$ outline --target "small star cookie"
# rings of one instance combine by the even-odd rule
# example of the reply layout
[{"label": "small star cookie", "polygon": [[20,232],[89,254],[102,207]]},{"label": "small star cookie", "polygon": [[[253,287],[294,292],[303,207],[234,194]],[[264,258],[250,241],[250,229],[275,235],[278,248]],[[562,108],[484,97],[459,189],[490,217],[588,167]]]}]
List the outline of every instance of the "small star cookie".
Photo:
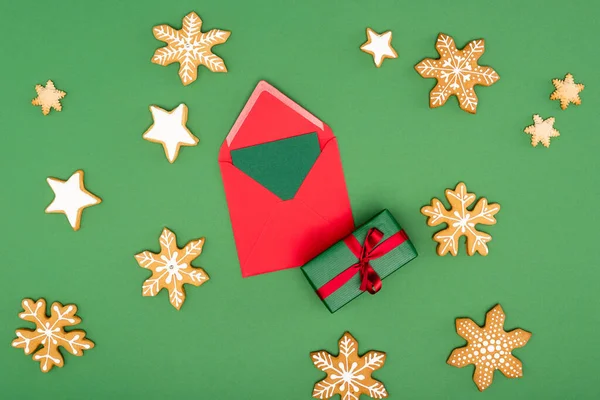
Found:
[{"label": "small star cookie", "polygon": [[182,103],[175,109],[168,111],[153,105],[149,107],[154,121],[153,125],[143,134],[143,138],[151,142],[162,144],[168,161],[172,163],[176,160],[181,146],[195,146],[199,142],[198,138],[193,135],[186,126],[187,120],[188,109],[186,105]]},{"label": "small star cookie", "polygon": [[553,128],[555,120],[554,116],[544,120],[537,114],[533,116],[534,125],[531,125],[525,128],[524,132],[530,135],[532,135],[531,142],[534,147],[540,142],[547,148],[550,146],[550,138],[560,136],[559,131]]},{"label": "small star cookie", "polygon": [[62,111],[62,106],[60,101],[66,94],[66,92],[56,89],[52,80],[48,80],[45,87],[39,84],[34,87],[37,93],[37,97],[32,100],[32,105],[37,106],[41,106],[43,115],[48,115],[52,107],[57,111]]},{"label": "small star cookie", "polygon": [[569,73],[567,73],[564,80],[557,79],[553,79],[552,82],[556,89],[551,95],[550,98],[552,100],[560,100],[560,105],[563,110],[567,108],[570,102],[576,105],[581,105],[581,100],[578,94],[584,89],[584,85],[575,83],[572,75]]},{"label": "small star cookie", "polygon": [[392,36],[392,31],[387,31],[381,34],[377,33],[370,28],[367,28],[366,31],[368,40],[359,48],[364,52],[372,55],[375,65],[380,68],[385,58],[397,58],[398,56],[391,44]]},{"label": "small star cookie", "polygon": [[523,376],[522,365],[521,361],[512,355],[512,350],[525,346],[530,338],[532,333],[520,329],[516,329],[509,332],[504,331],[505,313],[499,304],[486,314],[485,327],[479,327],[475,322],[468,318],[456,318],[456,333],[467,341],[467,345],[453,350],[447,361],[449,365],[461,368],[470,364],[475,364],[473,380],[481,392],[492,384],[495,370],[499,369],[507,378],[519,378]]},{"label": "small star cookie", "polygon": [[153,63],[165,66],[175,62],[180,63],[179,75],[183,84],[188,85],[196,80],[198,66],[203,65],[213,72],[228,72],[223,60],[211,51],[212,47],[226,42],[231,32],[218,29],[213,29],[207,32],[201,32],[202,20],[194,11],[183,17],[182,29],[177,30],[168,25],[161,25],[153,27],[153,32],[156,39],[167,43],[167,46],[157,49],[152,58]]},{"label": "small star cookie", "polygon": [[55,197],[51,204],[45,210],[46,213],[61,213],[65,214],[70,224],[75,231],[79,230],[81,221],[82,211],[86,208],[101,203],[101,199],[85,189],[83,180],[84,178],[84,172],[78,169],[66,182],[52,177],[47,178],[47,181],[54,193]]}]

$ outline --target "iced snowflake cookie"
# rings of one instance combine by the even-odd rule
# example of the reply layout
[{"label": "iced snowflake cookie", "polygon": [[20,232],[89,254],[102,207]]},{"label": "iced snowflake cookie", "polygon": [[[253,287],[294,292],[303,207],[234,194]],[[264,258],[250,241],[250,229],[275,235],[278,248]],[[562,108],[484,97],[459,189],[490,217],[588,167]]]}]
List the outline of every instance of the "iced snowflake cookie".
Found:
[{"label": "iced snowflake cookie", "polygon": [[207,32],[201,32],[202,21],[194,11],[183,17],[182,29],[177,30],[168,25],[160,25],[153,28],[155,38],[168,44],[156,50],[152,58],[153,63],[165,66],[175,62],[180,63],[179,75],[183,84],[188,85],[196,80],[198,66],[203,65],[213,72],[228,72],[223,60],[211,51],[212,47],[219,44],[225,43],[230,35],[229,31],[214,29]]},{"label": "iced snowflake cookie", "polygon": [[56,89],[52,80],[48,80],[45,87],[39,84],[34,87],[37,93],[37,97],[32,100],[32,105],[37,106],[41,106],[43,115],[48,115],[52,107],[57,111],[62,111],[62,106],[60,101],[66,94],[66,92]]},{"label": "iced snowflake cookie", "polygon": [[367,41],[359,48],[364,52],[373,56],[373,61],[378,68],[381,66],[385,58],[397,58],[398,56],[391,44],[392,36],[392,31],[387,31],[381,34],[377,33],[368,27],[366,31],[367,35]]},{"label": "iced snowflake cookie", "polygon": [[485,43],[483,39],[474,40],[470,42],[461,50],[457,50],[454,40],[450,36],[440,33],[437,39],[436,48],[440,56],[439,59],[426,58],[415,66],[416,71],[424,78],[437,78],[437,83],[430,93],[430,107],[435,108],[444,105],[450,96],[455,95],[458,99],[460,108],[470,113],[476,113],[478,101],[474,88],[475,85],[490,86],[500,78],[495,70],[487,66],[478,66],[478,60],[485,51]]},{"label": "iced snowflake cookie", "polygon": [[471,210],[467,209],[476,201],[476,194],[467,192],[466,184],[460,182],[454,190],[446,189],[445,195],[451,207],[448,211],[442,202],[436,198],[432,198],[431,205],[421,208],[421,213],[428,217],[427,224],[432,227],[444,223],[448,226],[434,235],[434,240],[438,243],[437,254],[441,256],[445,255],[449,252],[455,256],[458,251],[458,238],[466,236],[467,255],[472,256],[477,252],[484,256],[488,254],[487,242],[491,241],[491,236],[476,229],[476,224],[493,225],[497,222],[494,216],[500,209],[500,205],[495,203],[488,203],[486,198],[481,198]]},{"label": "iced snowflake cookie", "polygon": [[498,368],[507,378],[518,378],[523,376],[522,362],[512,355],[512,350],[525,346],[532,334],[521,329],[516,329],[506,333],[504,328],[505,315],[501,306],[497,305],[486,314],[485,327],[479,327],[475,322],[468,318],[457,318],[456,323],[456,332],[467,341],[467,345],[453,350],[447,361],[449,365],[461,368],[469,364],[474,364],[475,368],[473,379],[479,390],[483,391],[492,384],[494,373]]},{"label": "iced snowflake cookie", "polygon": [[152,271],[152,276],[144,282],[142,292],[143,296],[155,296],[164,288],[168,289],[170,302],[178,311],[187,297],[183,285],[188,283],[198,287],[210,279],[202,268],[195,268],[190,263],[202,253],[205,238],[190,241],[183,249],[177,247],[175,234],[165,227],[159,239],[161,251],[158,255],[147,250],[134,256],[141,267]]},{"label": "iced snowflake cookie", "polygon": [[27,298],[22,301],[23,312],[18,315],[22,320],[34,323],[36,325],[35,329],[17,329],[16,334],[17,338],[12,341],[12,346],[16,348],[22,348],[27,355],[33,353],[33,359],[39,362],[41,371],[45,373],[51,370],[54,366],[63,367],[64,359],[59,349],[59,346],[75,356],[82,356],[84,351],[94,347],[94,343],[85,337],[86,333],[82,330],[75,330],[65,331],[64,328],[79,324],[81,320],[77,315],[77,306],[73,304],[68,304],[64,306],[58,302],[52,303],[50,318],[46,314],[46,302],[43,298],[36,301]]},{"label": "iced snowflake cookie", "polygon": [[143,138],[151,142],[162,144],[168,161],[172,163],[176,160],[181,146],[195,146],[198,142],[198,138],[193,135],[186,126],[187,121],[188,107],[184,104],[180,104],[177,108],[167,111],[159,107],[152,105],[150,108],[154,122],[152,126],[143,134]]},{"label": "iced snowflake cookie", "polygon": [[535,148],[540,141],[547,149],[550,145],[550,138],[560,136],[560,132],[553,127],[556,118],[551,117],[545,120],[537,114],[533,116],[534,125],[527,126],[523,131],[531,136],[531,143]]},{"label": "iced snowflake cookie", "polygon": [[84,172],[78,169],[67,181],[63,181],[56,178],[48,177],[47,181],[55,195],[55,197],[51,204],[45,210],[46,213],[62,213],[66,215],[69,223],[75,231],[79,230],[81,222],[82,213],[85,208],[101,203],[101,199],[90,192],[84,187]]},{"label": "iced snowflake cookie", "polygon": [[567,73],[564,80],[557,79],[553,79],[552,82],[556,90],[551,94],[550,99],[553,100],[560,100],[560,105],[563,110],[567,108],[570,102],[576,105],[581,105],[581,100],[578,94],[584,89],[584,85],[575,83],[573,75]]},{"label": "iced snowflake cookie", "polygon": [[383,384],[372,377],[372,372],[379,369],[384,365],[386,358],[385,352],[371,351],[362,356],[358,356],[358,343],[350,333],[346,332],[338,342],[339,350],[339,355],[335,356],[325,351],[311,352],[311,359],[316,367],[327,374],[326,378],[315,384],[313,392],[313,398],[322,399],[329,399],[339,393],[341,400],[358,400],[361,394],[377,399],[386,398],[388,394]]}]

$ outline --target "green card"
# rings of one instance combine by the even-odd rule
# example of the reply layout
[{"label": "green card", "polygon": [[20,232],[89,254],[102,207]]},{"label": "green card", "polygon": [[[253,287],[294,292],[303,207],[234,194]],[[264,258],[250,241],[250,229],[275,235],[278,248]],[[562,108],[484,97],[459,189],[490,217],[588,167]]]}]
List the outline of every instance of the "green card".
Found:
[{"label": "green card", "polygon": [[317,133],[310,133],[231,151],[232,164],[248,175],[283,200],[288,200],[293,198],[320,154],[320,148]]}]

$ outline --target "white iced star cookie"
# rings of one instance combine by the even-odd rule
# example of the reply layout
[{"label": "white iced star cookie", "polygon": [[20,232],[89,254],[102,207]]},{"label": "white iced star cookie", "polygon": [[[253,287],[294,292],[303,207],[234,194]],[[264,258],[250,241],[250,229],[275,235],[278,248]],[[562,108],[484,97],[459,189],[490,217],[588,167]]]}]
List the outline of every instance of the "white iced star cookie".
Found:
[{"label": "white iced star cookie", "polygon": [[153,125],[143,134],[143,138],[151,142],[162,144],[168,161],[172,163],[176,160],[181,146],[195,146],[199,142],[198,138],[193,135],[186,126],[188,109],[186,105],[182,103],[175,109],[168,111],[153,105],[149,107],[154,121]]},{"label": "white iced star cookie", "polygon": [[84,178],[84,172],[78,169],[66,182],[52,177],[47,178],[47,181],[55,195],[54,199],[44,212],[49,213],[61,213],[65,214],[72,228],[76,231],[80,228],[81,218],[83,209],[97,204],[101,203],[101,199],[85,189],[83,180]]},{"label": "white iced star cookie", "polygon": [[360,48],[362,51],[372,55],[375,64],[378,68],[382,65],[384,58],[397,58],[398,56],[391,44],[392,36],[392,31],[387,31],[382,34],[378,34],[370,28],[367,28],[366,31],[368,40]]}]

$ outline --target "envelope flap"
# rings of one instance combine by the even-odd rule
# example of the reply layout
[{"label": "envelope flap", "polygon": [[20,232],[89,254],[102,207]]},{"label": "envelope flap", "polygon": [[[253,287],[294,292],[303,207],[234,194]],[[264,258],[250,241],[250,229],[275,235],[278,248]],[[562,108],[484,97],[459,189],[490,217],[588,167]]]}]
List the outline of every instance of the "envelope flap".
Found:
[{"label": "envelope flap", "polygon": [[228,135],[225,142],[229,150],[233,150],[273,141],[292,137],[312,132],[317,133],[321,147],[334,136],[325,124],[306,110],[265,81],[260,81],[247,102]]}]

